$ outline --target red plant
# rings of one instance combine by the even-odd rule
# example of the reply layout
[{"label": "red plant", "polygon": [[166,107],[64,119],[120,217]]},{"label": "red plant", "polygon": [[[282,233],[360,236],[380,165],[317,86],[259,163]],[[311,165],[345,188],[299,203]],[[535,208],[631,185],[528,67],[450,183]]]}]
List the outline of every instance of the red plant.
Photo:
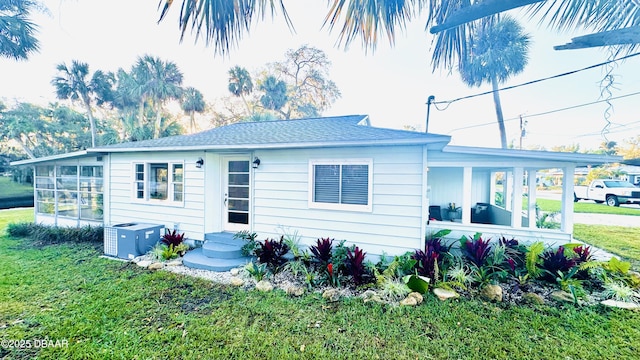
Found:
[{"label": "red plant", "polygon": [[332,257],[332,247],[333,239],[327,238],[321,238],[317,240],[317,244],[310,247],[310,250],[316,260],[322,264],[329,263]]},{"label": "red plant", "polygon": [[333,276],[333,264],[331,263],[330,262],[327,266],[328,272],[330,276]]},{"label": "red plant", "polygon": [[351,249],[347,249],[347,255],[345,263],[348,272],[352,277],[356,285],[360,285],[363,281],[363,276],[365,273],[365,267],[364,262],[366,254],[363,250],[355,246],[352,253]]},{"label": "red plant", "polygon": [[478,234],[473,238],[466,240],[463,237],[461,240],[461,249],[466,258],[474,264],[479,268],[485,265],[487,259],[491,251],[490,239],[484,240]]},{"label": "red plant", "polygon": [[178,234],[176,230],[171,231],[167,229],[166,229],[161,241],[162,242],[168,246],[174,245],[173,246],[174,248],[182,243],[184,239],[185,234],[184,233],[180,234]]},{"label": "red plant", "polygon": [[259,246],[255,249],[255,253],[258,258],[258,260],[261,264],[265,264],[275,273],[288,261],[284,256],[289,250],[289,246],[283,242],[283,237],[281,237],[279,241],[272,239],[265,239],[263,243],[258,242]]}]

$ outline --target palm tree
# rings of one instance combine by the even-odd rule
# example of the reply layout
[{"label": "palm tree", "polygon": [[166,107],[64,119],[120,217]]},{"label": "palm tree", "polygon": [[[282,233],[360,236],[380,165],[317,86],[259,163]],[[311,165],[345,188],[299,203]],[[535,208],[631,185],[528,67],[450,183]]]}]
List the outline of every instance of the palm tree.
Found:
[{"label": "palm tree", "polygon": [[[433,66],[454,67],[467,46],[467,36],[473,28],[474,21],[481,18],[492,17],[500,12],[526,5],[532,15],[539,14],[548,25],[559,30],[578,29],[584,28],[600,32],[628,28],[640,29],[640,2],[633,0],[599,1],[591,0],[481,0],[381,0],[373,1],[351,0],[329,0],[329,10],[325,17],[325,24],[331,31],[335,26],[340,28],[338,42],[346,49],[353,40],[361,39],[366,49],[374,49],[379,39],[385,37],[393,44],[396,34],[405,27],[408,22],[419,16],[424,9],[428,10],[427,27],[431,27],[431,33],[439,33],[434,51],[440,53],[432,62]],[[203,36],[208,44],[213,43],[216,53],[227,53],[231,45],[235,45],[252,26],[257,16],[262,17],[270,10],[272,17],[279,12],[283,14],[287,24],[292,28],[292,23],[281,0],[182,0],[179,23],[182,38],[188,28],[195,32],[197,38]],[[164,20],[174,0],[160,0],[160,21]],[[638,46],[639,38],[635,43],[621,45],[630,50]]]},{"label": "palm tree", "polygon": [[38,40],[35,36],[37,26],[29,20],[30,10],[37,6],[36,2],[28,0],[2,0],[0,3],[0,57],[12,58],[16,60],[26,60],[29,55],[39,50]]},{"label": "palm tree", "polygon": [[146,99],[152,102],[156,117],[154,127],[153,138],[160,138],[162,120],[162,111],[165,102],[170,99],[180,99],[182,92],[181,83],[182,85],[183,75],[179,70],[176,64],[172,62],[165,62],[158,58],[148,55],[139,58],[133,68],[132,73],[136,86],[134,89],[142,100],[143,107]]},{"label": "palm tree", "polygon": [[193,87],[187,87],[184,91],[182,95],[182,99],[181,104],[182,110],[189,115],[190,119],[190,129],[193,134],[195,127],[195,112],[203,113],[206,105],[201,92]]},{"label": "palm tree", "polygon": [[59,73],[51,82],[56,89],[56,95],[58,99],[71,99],[71,101],[80,101],[84,107],[90,123],[91,135],[91,146],[96,147],[96,126],[92,108],[93,100],[100,104],[111,99],[111,89],[114,79],[112,74],[106,74],[99,70],[94,73],[90,80],[88,79],[89,73],[89,65],[85,63],[73,60],[70,68],[64,62],[56,67]]},{"label": "palm tree", "polygon": [[249,95],[253,90],[253,83],[250,75],[248,71],[244,68],[238,67],[240,66],[235,66],[229,70],[229,79],[228,90],[235,96],[241,98],[247,110],[248,115],[251,115],[253,112],[248,103],[244,95]]},{"label": "palm tree", "polygon": [[483,27],[479,27],[471,38],[471,47],[466,57],[460,60],[459,71],[463,80],[469,87],[480,86],[486,82],[491,83],[502,148],[507,148],[506,132],[499,94],[499,84],[504,82],[512,76],[522,72],[528,61],[528,52],[530,40],[516,20],[510,17],[505,16],[495,23],[485,23]]}]

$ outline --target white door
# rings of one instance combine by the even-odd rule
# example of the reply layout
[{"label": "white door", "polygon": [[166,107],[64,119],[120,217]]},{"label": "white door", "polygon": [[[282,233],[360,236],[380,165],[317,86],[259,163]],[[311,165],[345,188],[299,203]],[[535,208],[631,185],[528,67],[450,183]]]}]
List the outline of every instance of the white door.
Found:
[{"label": "white door", "polygon": [[251,191],[250,184],[251,168],[250,157],[246,156],[224,157],[223,164],[224,168],[223,175],[223,216],[224,230],[229,231],[234,231],[249,230],[250,212],[251,205],[250,201]]}]

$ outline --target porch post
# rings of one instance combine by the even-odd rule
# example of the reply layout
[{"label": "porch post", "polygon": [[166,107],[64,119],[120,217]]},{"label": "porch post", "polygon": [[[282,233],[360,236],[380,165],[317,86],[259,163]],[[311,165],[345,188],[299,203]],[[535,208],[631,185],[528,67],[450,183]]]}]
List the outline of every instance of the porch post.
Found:
[{"label": "porch post", "polygon": [[522,209],[523,205],[522,202],[523,188],[524,172],[522,167],[517,167],[513,169],[513,207],[511,213],[511,226],[515,228],[522,228]]},{"label": "porch post", "polygon": [[513,191],[509,190],[513,188],[512,181],[513,183],[513,171],[505,171],[503,182],[503,192],[504,206],[506,210],[512,211],[513,209],[512,198],[513,200]]},{"label": "porch post", "polygon": [[490,197],[489,202],[490,204],[495,206],[496,204],[496,180],[497,176],[495,171],[491,171],[490,182]]},{"label": "porch post", "polygon": [[536,217],[537,189],[537,169],[528,169],[528,211],[527,211],[529,222],[529,228],[536,228]]},{"label": "porch post", "polygon": [[561,230],[566,233],[571,234],[573,233],[574,189],[575,166],[571,165],[563,168],[562,193],[561,216]]},{"label": "porch post", "polygon": [[470,210],[472,206],[471,196],[472,192],[472,167],[464,167],[463,172],[463,195],[462,204],[460,204],[462,211],[462,216],[461,220],[462,224],[471,224],[471,214]]}]

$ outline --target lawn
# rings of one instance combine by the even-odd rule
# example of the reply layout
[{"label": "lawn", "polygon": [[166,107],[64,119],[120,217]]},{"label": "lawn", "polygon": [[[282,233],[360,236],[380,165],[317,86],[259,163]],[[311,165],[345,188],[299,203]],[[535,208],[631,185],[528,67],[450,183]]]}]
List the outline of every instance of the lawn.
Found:
[{"label": "lawn", "polygon": [[574,237],[592,245],[603,249],[620,256],[626,260],[632,262],[636,270],[640,270],[640,227],[626,227],[616,226],[594,225],[574,224]]},{"label": "lawn", "polygon": [[0,209],[18,207],[33,206],[33,188],[30,186],[19,184],[14,182],[8,177],[0,176]]},{"label": "lawn", "polygon": [[100,245],[68,244],[35,248],[27,241],[8,238],[2,230],[9,221],[32,218],[32,212],[24,210],[0,211],[0,339],[43,339],[67,341],[69,346],[22,350],[0,348],[0,358],[21,359],[86,359],[90,358],[139,359],[236,359],[325,358],[352,359],[372,358],[387,359],[601,359],[606,358],[635,359],[640,350],[640,312],[594,307],[575,308],[571,305],[555,305],[532,307],[495,304],[472,300],[441,302],[427,295],[423,306],[411,308],[364,304],[357,298],[328,303],[315,293],[292,299],[280,291],[269,293],[240,290],[166,272],[152,272],[128,263],[100,258]]},{"label": "lawn", "polygon": [[[631,215],[640,216],[640,206],[635,205],[631,207],[611,207],[604,204],[598,204],[591,202],[578,202],[574,204],[574,213],[589,213],[606,214]],[[535,200],[541,210],[549,212],[560,212],[561,208],[561,203],[559,200],[543,199],[540,198]]]},{"label": "lawn", "polygon": [[33,196],[33,187],[27,185],[19,184],[15,182],[11,181],[9,177],[0,176],[0,199],[8,198],[11,197],[26,196],[28,195]]}]

